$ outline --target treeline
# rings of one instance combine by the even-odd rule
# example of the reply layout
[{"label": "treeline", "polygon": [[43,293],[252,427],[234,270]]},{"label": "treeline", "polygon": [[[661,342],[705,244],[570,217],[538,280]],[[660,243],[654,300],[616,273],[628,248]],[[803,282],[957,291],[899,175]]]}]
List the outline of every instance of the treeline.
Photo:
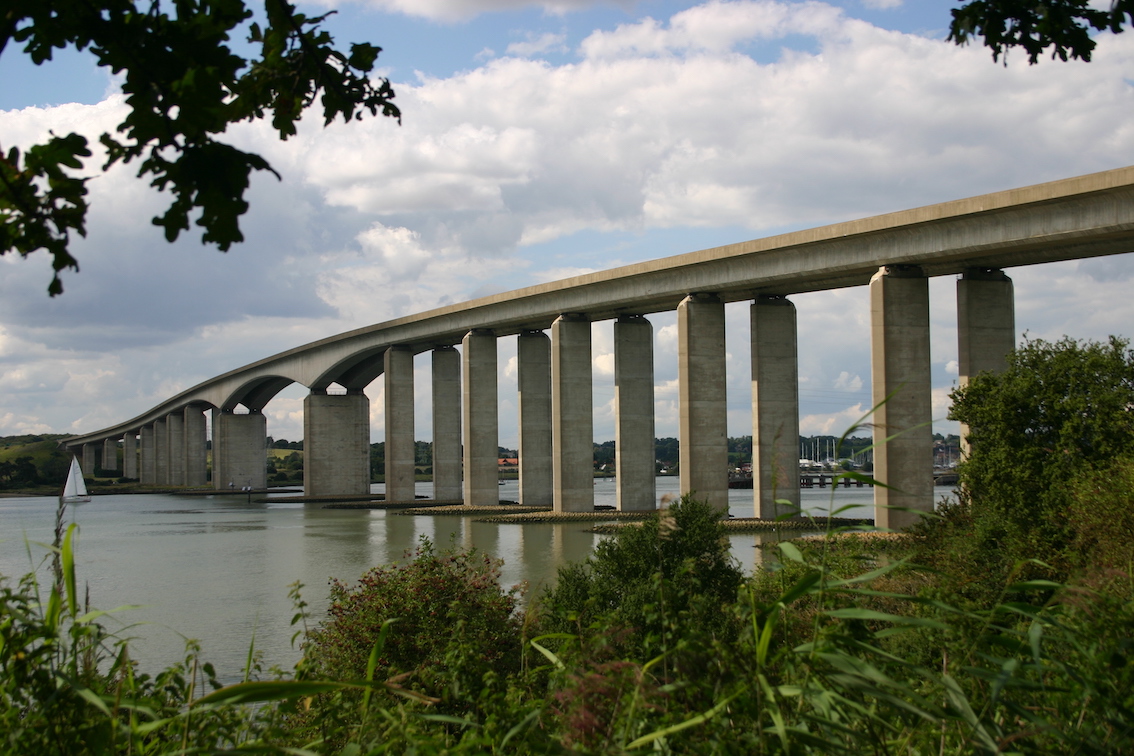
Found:
[{"label": "treeline", "polygon": [[[269,436],[269,477],[280,481],[301,477],[303,466],[303,456],[297,452],[303,452],[303,441],[275,440]],[[680,440],[674,437],[655,438],[655,458],[658,471],[675,471],[679,468]],[[727,438],[728,459],[730,468],[752,463],[752,435]],[[595,469],[612,471],[616,464],[616,441],[609,440],[593,444],[593,461]],[[874,443],[872,438],[850,437],[837,444],[837,458],[861,459],[864,451]],[[432,442],[415,441],[415,464],[420,474],[432,473]],[[379,477],[385,473],[385,442],[377,442],[370,445],[370,467],[372,476]],[[833,436],[813,436],[800,439],[801,450],[807,448],[831,450],[840,440]],[[499,446],[498,457],[502,459],[518,458],[518,450]],[[940,443],[956,445],[957,436],[944,437],[938,434],[934,438]],[[282,457],[278,452],[290,450],[294,453]]]},{"label": "treeline", "polygon": [[65,479],[70,462],[70,456],[58,448],[57,441],[68,436],[64,434],[0,436],[0,489],[7,490],[36,488],[42,486],[61,486]]},{"label": "treeline", "polygon": [[69,434],[23,434],[25,435],[0,436],[0,449],[16,446],[21,446],[31,444],[36,444],[47,441],[57,441],[69,437]]}]

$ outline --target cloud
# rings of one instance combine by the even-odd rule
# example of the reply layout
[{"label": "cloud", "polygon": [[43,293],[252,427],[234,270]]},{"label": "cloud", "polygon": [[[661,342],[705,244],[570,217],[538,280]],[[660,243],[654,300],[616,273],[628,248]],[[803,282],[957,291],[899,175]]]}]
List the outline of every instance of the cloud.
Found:
[{"label": "cloud", "polygon": [[526,41],[509,44],[506,50],[507,54],[522,57],[529,57],[548,52],[566,52],[567,48],[565,44],[566,34],[543,33],[539,35],[529,34]]},{"label": "cloud", "polygon": [[344,321],[360,323],[375,323],[447,305],[453,302],[452,293],[468,285],[470,280],[484,280],[507,265],[506,261],[471,257],[457,245],[425,248],[420,233],[401,227],[389,227],[376,223],[357,236],[357,249],[323,255],[326,270],[317,277],[317,290],[321,299],[336,310]]},{"label": "cloud", "polygon": [[[1124,80],[1134,61],[1134,35],[1102,35],[1092,64],[993,65],[986,52],[872,26],[829,4],[737,1],[705,3],[661,19],[644,19],[587,34],[566,64],[525,58],[566,42],[537,31],[510,54],[459,73],[395,83],[405,125],[377,119],[323,129],[316,118],[304,120],[296,137],[281,143],[264,124],[241,125],[224,138],[265,155],[285,178],[256,177],[250,195],[253,210],[241,221],[249,241],[225,255],[199,245],[197,230],[170,246],[148,222],[167,202],[121,167],[91,181],[90,236],[73,246],[83,272],[65,276],[66,295],[52,300],[42,293],[51,275],[45,255],[0,261],[0,405],[26,423],[89,429],[139,413],[166,396],[160,393],[322,336],[486,294],[658,256],[658,249],[695,250],[701,233],[734,240],[891,211],[1134,163],[1134,89]],[[869,313],[863,289],[798,296],[801,382],[807,415],[819,426],[869,402]],[[1017,328],[1047,338],[1122,333],[1134,319],[1134,302],[1127,294],[1134,264],[1124,256],[1009,272],[1017,282]],[[32,143],[50,129],[104,131],[122,119],[122,100],[115,96],[100,104],[0,112],[4,145]],[[390,0],[371,6],[444,21],[519,6],[566,13],[589,2]],[[659,315],[656,325],[659,386],[676,376],[673,316]],[[731,338],[730,415],[742,423],[747,350]],[[956,356],[948,335],[933,341],[936,378]],[[671,397],[658,393],[658,431],[676,416]],[[934,309],[934,333],[946,333],[951,313]],[[92,382],[93,395],[62,375]]]},{"label": "cloud", "polygon": [[41,434],[54,432],[52,426],[42,422],[36,416],[18,416],[11,412],[0,413],[0,434],[7,435]]},{"label": "cloud", "polygon": [[[826,414],[810,414],[800,418],[800,436],[821,435],[831,435],[838,436],[860,419],[866,411],[861,404],[856,404],[834,413]],[[861,431],[855,435],[863,435],[863,431]]]},{"label": "cloud", "polygon": [[[650,19],[591,34],[579,46],[580,61],[561,65],[516,58],[499,59],[451,77],[397,85],[407,120],[400,130],[366,123],[346,140],[322,137],[305,152],[306,175],[333,205],[383,216],[387,223],[416,228],[439,217],[478,254],[515,252],[584,231],[633,231],[652,228],[738,226],[756,231],[832,221],[1121,165],[1134,159],[1134,131],[1124,117],[1134,99],[1122,76],[1134,53],[1125,37],[1100,39],[1100,54],[1090,66],[994,66],[983,51],[873,27],[823,3],[712,2],[676,14],[666,23]],[[745,45],[778,44],[788,35],[805,36],[817,46],[815,53],[784,49],[768,64],[744,54]]]},{"label": "cloud", "polygon": [[[537,8],[551,14],[559,15],[582,10],[601,4],[613,4],[608,0],[357,0],[379,10],[442,21],[464,21],[485,13],[520,10],[528,8]],[[629,7],[632,3],[628,0],[612,3]]]},{"label": "cloud", "polygon": [[841,10],[825,3],[809,2],[791,4],[774,2],[721,2],[717,0],[675,14],[667,26],[651,18],[635,23],[625,24],[610,32],[597,31],[583,41],[579,49],[585,58],[592,60],[617,58],[668,55],[693,52],[727,53],[740,43],[761,39],[778,39],[790,34],[816,35],[838,33],[845,20]]}]

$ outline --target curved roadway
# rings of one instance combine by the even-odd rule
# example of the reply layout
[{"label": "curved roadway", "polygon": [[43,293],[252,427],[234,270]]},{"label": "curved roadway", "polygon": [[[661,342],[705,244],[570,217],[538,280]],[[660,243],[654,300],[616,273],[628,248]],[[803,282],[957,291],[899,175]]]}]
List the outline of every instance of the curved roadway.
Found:
[{"label": "curved roadway", "polygon": [[1134,250],[1134,167],[1130,167],[714,248],[584,275],[453,305],[340,334],[274,355],[200,383],[124,423],[65,440],[66,447],[125,435],[190,404],[202,403],[229,410],[240,404],[258,410],[293,381],[315,390],[337,383],[349,389],[362,389],[382,373],[382,354],[391,346],[407,345],[416,353],[459,342],[471,329],[491,329],[500,336],[549,327],[562,312],[583,313],[593,320],[673,310],[688,293],[715,293],[726,302],[867,284],[880,266],[919,265],[930,276],[957,274],[968,268],[1001,268],[1122,253]]}]

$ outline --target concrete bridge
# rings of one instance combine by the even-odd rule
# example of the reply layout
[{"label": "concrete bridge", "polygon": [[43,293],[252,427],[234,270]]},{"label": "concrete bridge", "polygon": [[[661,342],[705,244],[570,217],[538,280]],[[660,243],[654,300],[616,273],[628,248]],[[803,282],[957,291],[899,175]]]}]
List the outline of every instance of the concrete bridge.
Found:
[{"label": "concrete bridge", "polygon": [[358,329],[274,355],[206,381],[119,425],[66,440],[90,470],[101,447],[103,468],[117,469],[116,445],[123,441],[125,476],[160,485],[203,485],[206,481],[206,416],[212,412],[214,486],[266,486],[264,405],[282,389],[296,382],[311,390],[304,403],[305,489],[310,495],[366,493],[369,489],[369,401],[362,389],[380,377],[385,381],[386,487],[390,500],[414,497],[413,355],[432,352],[434,495],[476,505],[497,502],[497,338],[518,334],[520,495],[524,504],[553,506],[556,511],[587,511],[593,506],[591,322],[614,319],[618,507],[627,510],[654,509],[653,329],[645,315],[676,309],[679,333],[680,487],[724,507],[727,497],[724,303],[751,301],[754,505],[757,516],[772,516],[774,497],[798,503],[798,399],[796,313],[790,294],[869,284],[873,399],[884,403],[873,418],[878,438],[899,435],[875,451],[875,476],[894,487],[874,489],[878,525],[904,527],[933,506],[928,276],[957,275],[960,383],[983,370],[998,370],[1015,343],[1013,285],[1003,268],[1134,251],[1134,171],[1131,167],[704,250],[526,288]]}]

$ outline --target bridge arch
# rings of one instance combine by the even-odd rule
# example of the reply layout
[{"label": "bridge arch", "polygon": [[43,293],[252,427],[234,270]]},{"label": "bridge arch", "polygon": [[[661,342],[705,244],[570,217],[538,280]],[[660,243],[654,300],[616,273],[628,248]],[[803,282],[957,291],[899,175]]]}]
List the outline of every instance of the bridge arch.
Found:
[{"label": "bridge arch", "polygon": [[268,375],[258,376],[241,385],[229,394],[220,404],[220,410],[230,412],[234,411],[238,405],[242,405],[252,412],[261,412],[268,403],[280,392],[294,383],[299,383],[295,379],[283,376]]},{"label": "bridge arch", "polygon": [[323,392],[333,383],[337,383],[349,391],[362,391],[382,374],[386,347],[371,347],[359,349],[325,368],[314,380],[309,387],[312,391]]}]

